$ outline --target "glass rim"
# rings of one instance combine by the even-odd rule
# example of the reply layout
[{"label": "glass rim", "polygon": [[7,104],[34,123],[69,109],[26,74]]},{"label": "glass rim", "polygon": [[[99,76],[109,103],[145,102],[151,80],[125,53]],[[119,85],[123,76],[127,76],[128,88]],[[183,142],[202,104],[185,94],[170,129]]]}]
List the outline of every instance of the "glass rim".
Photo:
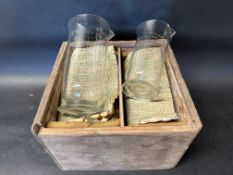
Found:
[{"label": "glass rim", "polygon": [[163,24],[169,28],[170,29],[170,33],[172,37],[173,36],[177,33],[176,32],[170,25],[171,24],[169,24],[165,21],[157,19],[151,19],[144,21],[140,23],[137,27],[136,32],[138,32],[141,27],[147,23],[151,22],[155,23],[158,22]]},{"label": "glass rim", "polygon": [[106,24],[110,27],[110,26],[107,20],[104,18],[100,16],[92,14],[78,14],[80,15],[76,15],[72,17],[68,20],[68,24],[67,22],[68,27],[70,27],[71,23],[75,20],[82,17],[91,17],[96,19],[100,21],[105,23]]}]

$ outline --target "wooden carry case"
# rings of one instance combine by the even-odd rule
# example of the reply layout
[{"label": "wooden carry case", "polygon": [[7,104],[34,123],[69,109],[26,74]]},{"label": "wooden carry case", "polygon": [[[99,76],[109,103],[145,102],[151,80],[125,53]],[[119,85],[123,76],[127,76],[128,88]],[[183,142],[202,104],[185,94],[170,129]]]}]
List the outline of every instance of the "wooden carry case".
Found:
[{"label": "wooden carry case", "polygon": [[[65,53],[68,43],[64,42],[61,47],[43,95],[36,115],[32,127],[32,132],[37,139],[43,146],[57,164],[63,170],[133,170],[156,169],[166,169],[175,167],[202,127],[201,122],[181,73],[175,57],[171,48],[168,49],[166,65],[175,106],[176,113],[181,117],[179,121],[161,122],[138,126],[125,126],[123,96],[121,91],[119,97],[120,125],[116,127],[104,127],[68,128],[49,128],[45,126],[48,121],[55,121],[57,116],[57,107],[60,103],[62,72]],[[115,46],[119,64],[119,83],[121,87],[121,59],[124,59],[134,46],[135,41],[113,41],[109,43]]]}]

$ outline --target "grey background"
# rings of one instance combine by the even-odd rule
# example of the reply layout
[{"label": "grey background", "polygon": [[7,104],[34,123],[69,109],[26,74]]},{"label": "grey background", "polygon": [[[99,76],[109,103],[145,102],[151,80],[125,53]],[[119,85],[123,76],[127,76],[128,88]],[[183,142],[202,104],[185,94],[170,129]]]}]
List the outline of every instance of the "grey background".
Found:
[{"label": "grey background", "polygon": [[[198,0],[159,0],[155,1],[151,0],[71,0],[67,1],[63,0],[0,0],[0,175],[55,175],[63,174],[67,175],[78,174],[121,174],[196,175],[204,175],[208,174],[215,175],[233,175],[233,121],[232,117],[233,109],[233,96],[232,92],[233,86],[233,19],[233,5],[231,1],[208,0],[204,1]],[[114,40],[127,39],[135,39],[135,30],[138,24],[144,20],[155,18],[167,21],[178,32],[171,44],[176,56],[204,126],[202,130],[176,168],[169,170],[155,171],[85,172],[78,171],[70,172],[61,172],[30,133],[30,127],[34,117],[55,58],[62,41],[66,40],[67,36],[66,22],[72,16],[83,13],[92,13],[102,16],[108,20],[116,34]]]}]

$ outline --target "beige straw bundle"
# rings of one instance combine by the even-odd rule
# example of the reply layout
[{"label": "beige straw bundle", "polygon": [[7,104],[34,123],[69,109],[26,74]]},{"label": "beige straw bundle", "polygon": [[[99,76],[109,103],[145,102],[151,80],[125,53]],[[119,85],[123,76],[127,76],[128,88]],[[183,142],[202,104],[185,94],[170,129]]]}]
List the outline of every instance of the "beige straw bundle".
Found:
[{"label": "beige straw bundle", "polygon": [[[100,122],[107,121],[116,116],[114,109],[114,103],[119,94],[118,73],[118,69],[117,60],[114,48],[113,46],[108,46],[107,49],[107,57],[105,65],[106,72],[103,78],[105,83],[104,83],[106,88],[105,91],[105,95],[102,100],[103,100],[104,108],[104,112],[103,112],[99,114],[94,114],[90,116],[93,122]],[[81,65],[77,65],[76,61],[78,56],[82,55],[82,59],[83,58],[89,57],[86,55],[91,55],[90,52],[92,52],[94,47],[100,47],[102,46],[93,46],[93,47],[87,48],[75,48],[70,59],[70,66],[69,70],[73,70],[70,72],[68,72],[68,76],[67,79],[69,80],[69,84],[67,86],[68,91],[66,91],[67,94],[71,93],[72,87],[73,77],[74,76],[81,73],[83,74],[84,71],[88,71],[88,68],[84,67],[81,67]],[[88,121],[83,117],[76,117],[74,114],[70,113],[59,113],[58,121]],[[83,82],[85,87],[85,82],[89,82],[84,79],[88,76],[83,76]],[[65,106],[65,102],[62,98],[61,101],[61,106]],[[88,95],[88,92],[85,92],[86,89],[83,89],[83,93]],[[102,49],[98,49],[99,52]],[[104,64],[100,62],[99,64]]]},{"label": "beige straw bundle", "polygon": [[[126,101],[126,107],[127,119],[128,125],[134,125],[147,124],[145,123],[164,121],[177,120],[178,118],[177,114],[175,112],[172,94],[171,91],[167,73],[165,66],[164,66],[160,84],[160,88],[159,97],[160,100],[151,102],[151,101],[134,100],[134,99],[127,98]],[[154,55],[159,55],[160,53],[160,49],[158,48],[145,48],[138,51],[136,52],[148,52],[152,51],[151,58],[147,58],[149,62],[149,60],[153,61],[154,59],[153,57],[155,52],[159,53]],[[127,57],[124,63],[124,70],[127,70],[130,58],[131,58],[132,52],[130,52]],[[153,74],[150,75],[153,76]],[[140,55],[142,54],[137,54]]]}]

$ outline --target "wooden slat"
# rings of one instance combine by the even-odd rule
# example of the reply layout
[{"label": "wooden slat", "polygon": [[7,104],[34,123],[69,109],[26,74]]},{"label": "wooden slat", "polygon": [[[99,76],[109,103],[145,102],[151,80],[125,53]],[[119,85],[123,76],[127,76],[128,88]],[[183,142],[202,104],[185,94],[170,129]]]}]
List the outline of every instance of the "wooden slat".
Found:
[{"label": "wooden slat", "polygon": [[124,127],[125,125],[124,118],[124,114],[123,101],[122,86],[122,74],[121,63],[122,65],[121,60],[121,51],[119,47],[118,49],[118,61],[119,77],[119,105],[120,111],[119,109],[120,121],[120,127]]},{"label": "wooden slat", "polygon": [[120,47],[122,49],[129,48],[133,48],[136,42],[135,40],[130,40],[126,41],[111,41],[110,40],[109,45],[114,45],[116,47]]},{"label": "wooden slat", "polygon": [[50,104],[45,118],[44,121],[45,125],[48,121],[56,121],[57,119],[58,112],[57,111],[57,107],[60,105],[61,91],[62,86],[60,85],[62,84],[63,66],[60,69],[59,74],[60,74],[58,79],[56,83],[54,83],[54,89],[53,94],[51,98]]},{"label": "wooden slat", "polygon": [[50,106],[51,98],[52,100],[55,91],[57,82],[60,76],[60,74],[59,72],[63,64],[65,52],[66,52],[67,44],[67,42],[63,42],[59,51],[55,62],[51,73],[49,78],[41,100],[40,104],[33,122],[31,130],[33,134],[37,134],[41,126],[45,126],[44,125],[46,121],[47,112]]},{"label": "wooden slat", "polygon": [[67,129],[72,128],[85,128],[92,127],[90,128],[107,127],[112,127],[116,126],[116,127],[120,125],[120,119],[116,118],[118,119],[113,119],[109,121],[105,122],[96,122],[92,123],[82,122],[73,122],[57,121],[51,121],[46,124],[46,128],[69,128]]},{"label": "wooden slat", "polygon": [[138,127],[121,127],[123,128],[116,127],[112,127],[92,128],[94,127],[88,128],[69,128],[71,129],[65,128],[41,128],[39,134],[39,136],[89,136],[94,136],[103,135],[101,136],[110,135],[153,135],[156,133],[164,133],[177,132],[175,133],[182,132],[196,132],[197,130],[190,125],[186,126],[187,125],[179,125],[175,127],[174,124],[171,128],[171,126],[158,126]]},{"label": "wooden slat", "polygon": [[176,70],[174,72],[174,76],[178,78],[176,78],[177,81],[177,85],[180,87],[180,91],[185,104],[186,104],[186,107],[190,114],[189,119],[192,119],[192,121],[198,129],[198,131],[202,128],[202,124],[198,113],[196,109],[190,94],[186,84],[184,80],[180,70],[178,64],[176,60],[173,52],[171,48],[169,46],[168,55],[168,62],[170,66],[176,68]]}]

